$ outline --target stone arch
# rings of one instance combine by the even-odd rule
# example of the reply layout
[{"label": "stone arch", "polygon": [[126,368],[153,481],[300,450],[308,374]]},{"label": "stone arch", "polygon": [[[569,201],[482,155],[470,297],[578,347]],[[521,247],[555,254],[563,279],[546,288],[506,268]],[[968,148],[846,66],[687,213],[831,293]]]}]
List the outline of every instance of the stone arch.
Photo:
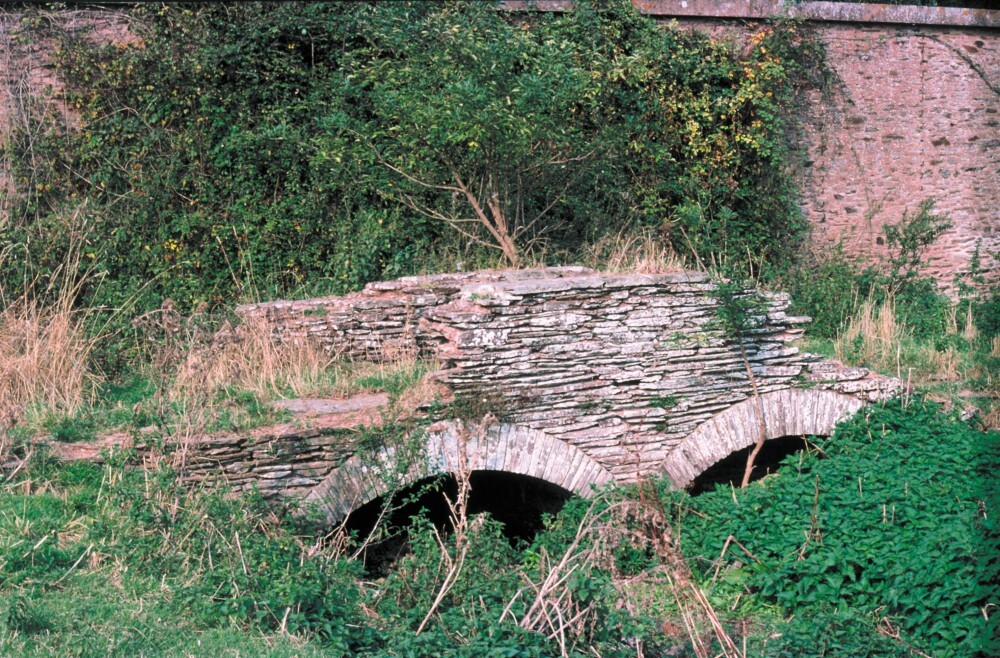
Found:
[{"label": "stone arch", "polygon": [[[760,435],[760,422],[755,398],[751,397],[717,414],[703,423],[669,453],[662,466],[662,470],[671,480],[676,488],[684,488],[709,467],[732,453],[756,443]],[[859,410],[865,403],[854,397],[826,390],[808,389],[785,389],[763,394],[761,398],[767,439],[801,435],[829,435],[837,422]]]},{"label": "stone arch", "polygon": [[[607,469],[575,446],[553,438],[541,431],[514,425],[497,425],[489,427],[483,437],[469,436],[460,444],[458,425],[444,422],[443,427],[425,434],[424,453],[420,463],[409,470],[396,485],[405,486],[430,476],[460,471],[463,460],[468,471],[499,471],[538,478],[582,497],[591,496],[592,488],[613,481],[613,477]],[[394,462],[395,450],[388,448],[375,455],[364,458],[356,454],[328,474],[305,498],[305,502],[316,505],[331,523],[340,521],[355,509],[389,492],[390,488],[383,474],[390,471]]]}]

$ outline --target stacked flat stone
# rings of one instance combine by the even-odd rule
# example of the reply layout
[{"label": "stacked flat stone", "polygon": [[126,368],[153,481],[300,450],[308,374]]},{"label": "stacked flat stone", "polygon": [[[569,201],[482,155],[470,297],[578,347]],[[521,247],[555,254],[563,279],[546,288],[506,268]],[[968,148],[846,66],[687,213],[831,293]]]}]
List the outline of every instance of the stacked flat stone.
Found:
[{"label": "stacked flat stone", "polygon": [[427,309],[443,305],[456,298],[469,283],[572,276],[592,271],[582,267],[564,267],[539,270],[502,270],[406,277],[394,281],[370,283],[360,292],[341,297],[329,297],[290,301],[281,301],[239,306],[235,312],[246,321],[263,321],[269,325],[276,340],[310,339],[343,358],[373,361],[390,360],[404,356],[427,356],[433,353],[439,336],[417,335],[417,322]]},{"label": "stacked flat stone", "polygon": [[[538,430],[577,447],[606,467],[619,481],[656,473],[671,450],[710,417],[751,396],[753,392],[737,339],[718,328],[715,284],[703,273],[681,272],[661,275],[604,275],[583,272],[576,276],[485,282],[467,286],[453,302],[426,310],[420,331],[445,337],[435,353],[445,367],[439,378],[459,396],[501,392],[509,401],[510,422]],[[761,395],[807,383],[875,400],[885,396],[896,386],[861,369],[844,369],[802,352],[791,343],[800,338],[808,318],[787,315],[789,300],[787,294],[766,294],[770,307],[758,326],[743,337],[743,349]]]},{"label": "stacked flat stone", "polygon": [[[240,308],[245,317],[266,317],[277,340],[307,337],[340,354],[378,360],[403,352],[439,359],[444,369],[436,377],[457,395],[491,400],[500,395],[509,424],[539,431],[577,447],[623,482],[658,472],[669,453],[702,424],[724,410],[751,397],[753,391],[737,338],[718,329],[715,284],[702,272],[682,272],[654,275],[602,274],[586,268],[570,267],[415,277],[368,285],[362,292],[345,297],[262,304]],[[832,390],[867,401],[885,398],[897,390],[898,381],[801,353],[795,344],[809,318],[788,316],[789,297],[782,293],[765,293],[769,310],[741,340],[760,395],[799,386]]]},{"label": "stacked flat stone", "polygon": [[256,489],[266,498],[303,497],[355,451],[356,433],[345,429],[318,429],[286,427],[278,431],[258,434],[227,434],[202,436],[178,446],[184,482],[220,481],[237,491]]},{"label": "stacked flat stone", "polygon": [[[787,294],[765,293],[766,309],[742,338],[719,329],[716,285],[705,273],[602,274],[582,267],[412,277],[373,285],[349,297],[260,304],[238,309],[247,321],[265,321],[275,340],[310,340],[349,358],[378,360],[413,354],[437,359],[443,367],[432,375],[447,389],[446,399],[465,400],[500,419],[473,442],[472,468],[505,471],[539,478],[586,496],[592,485],[664,474],[680,488],[721,458],[764,438],[829,433],[837,421],[871,401],[887,398],[898,390],[900,381],[801,352],[795,344],[809,318],[790,316]],[[239,490],[256,486],[268,497],[297,497],[318,503],[332,522],[386,491],[380,474],[392,469],[393,446],[385,445],[371,455],[358,448],[362,429],[379,423],[386,396],[368,395],[345,401],[300,401],[289,408],[308,415],[295,423],[245,433],[202,436],[183,441],[177,454],[188,480],[223,479]],[[467,432],[461,423],[447,422],[448,410],[423,435],[426,463],[410,466],[410,480],[449,470],[457,459],[456,445]]]}]

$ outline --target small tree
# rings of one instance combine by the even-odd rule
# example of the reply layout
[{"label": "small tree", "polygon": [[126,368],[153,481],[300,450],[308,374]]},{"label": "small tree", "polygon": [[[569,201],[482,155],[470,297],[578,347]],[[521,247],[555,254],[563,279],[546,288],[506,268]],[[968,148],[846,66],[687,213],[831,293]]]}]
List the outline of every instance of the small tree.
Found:
[{"label": "small tree", "polygon": [[755,401],[760,429],[758,439],[747,459],[740,488],[746,487],[750,480],[755,460],[767,439],[766,420],[758,386],[747,356],[745,346],[746,334],[765,322],[768,309],[767,299],[757,290],[755,282],[722,280],[716,282],[715,295],[719,303],[716,313],[716,325],[730,337],[736,340],[742,361],[745,368]]},{"label": "small tree", "polygon": [[568,117],[586,89],[589,77],[572,63],[569,45],[550,39],[541,42],[526,28],[506,23],[491,6],[477,3],[445,4],[417,24],[397,21],[386,30],[383,46],[396,56],[378,58],[363,73],[373,92],[372,116],[364,135],[385,167],[396,175],[389,189],[383,191],[420,215],[442,222],[472,242],[499,250],[509,264],[517,266],[521,255],[557,221],[557,206],[581,175],[594,152],[577,123]]}]

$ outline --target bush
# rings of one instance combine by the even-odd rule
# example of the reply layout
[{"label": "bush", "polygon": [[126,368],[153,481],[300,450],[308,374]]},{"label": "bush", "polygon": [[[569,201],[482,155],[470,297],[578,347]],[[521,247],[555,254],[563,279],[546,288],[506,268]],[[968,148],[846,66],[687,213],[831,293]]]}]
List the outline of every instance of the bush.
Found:
[{"label": "bush", "polygon": [[580,4],[577,12],[510,19],[487,4],[420,2],[137,6],[127,9],[136,40],[101,47],[78,33],[55,31],[57,65],[68,86],[67,101],[80,115],[80,130],[59,133],[47,123],[30,124],[31,138],[11,141],[19,203],[0,239],[0,279],[5,286],[44,285],[64,264],[71,240],[84,236],[87,246],[78,270],[91,274],[77,301],[94,306],[151,310],[169,297],[181,311],[262,295],[349,291],[370,281],[442,266],[441,253],[468,262],[490,262],[481,249],[505,237],[518,240],[507,258],[533,251],[553,259],[574,258],[586,241],[635,229],[652,230],[681,250],[742,269],[772,271],[788,261],[804,235],[785,161],[786,114],[799,83],[822,69],[822,53],[800,25],[779,22],[754,33],[745,55],[702,34],[660,28],[624,1]]},{"label": "bush", "polygon": [[800,616],[795,616],[787,624],[776,627],[775,633],[778,637],[767,642],[764,646],[763,655],[769,658],[907,658],[913,655],[910,650],[886,635],[879,633],[873,620],[847,610],[841,611],[822,609]]},{"label": "bush", "polygon": [[[728,536],[736,537],[756,558],[726,558],[727,568],[743,571],[750,586],[782,607],[783,612],[804,618],[795,634],[809,631],[809,618],[835,610],[840,617],[850,610],[856,617],[897,631],[917,649],[941,656],[973,656],[982,645],[987,626],[982,612],[994,596],[986,586],[997,578],[995,571],[983,571],[980,562],[987,535],[983,523],[996,512],[983,508],[988,492],[996,487],[997,453],[984,448],[984,436],[964,424],[944,416],[933,403],[892,401],[870,409],[838,426],[833,436],[817,443],[818,450],[789,457],[777,474],[740,491],[735,500],[729,488],[693,498],[689,503],[699,514],[684,517],[684,552],[714,561]],[[828,632],[820,621],[810,627],[818,647]],[[851,620],[843,632],[853,637],[860,627]],[[987,445],[1000,439],[996,433],[985,435]]]},{"label": "bush", "polygon": [[888,254],[884,263],[865,266],[847,256],[840,243],[823,255],[807,254],[782,277],[782,283],[791,294],[795,310],[813,318],[809,334],[823,338],[836,338],[864,302],[879,306],[891,301],[902,325],[917,339],[932,339],[945,334],[952,303],[940,290],[936,280],[922,274],[926,249],[950,226],[949,218],[934,213],[934,199],[927,199],[920,203],[915,213],[905,212],[898,223],[885,225],[883,234]]}]

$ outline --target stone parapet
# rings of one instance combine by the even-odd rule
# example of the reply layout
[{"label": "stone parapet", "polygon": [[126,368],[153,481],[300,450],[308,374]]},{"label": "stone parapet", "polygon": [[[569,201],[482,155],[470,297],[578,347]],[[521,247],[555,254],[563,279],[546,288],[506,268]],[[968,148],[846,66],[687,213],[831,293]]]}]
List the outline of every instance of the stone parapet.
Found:
[{"label": "stone parapet", "polygon": [[[838,420],[869,402],[894,396],[901,382],[799,351],[795,343],[809,319],[788,315],[789,299],[784,293],[763,293],[766,306],[742,340],[719,328],[716,283],[703,273],[683,271],[666,274],[607,274],[577,267],[413,277],[373,284],[348,297],[259,304],[239,307],[246,322],[264,322],[274,340],[310,340],[351,358],[379,360],[416,352],[443,364],[432,376],[442,387],[442,405],[404,410],[402,419],[424,460],[407,466],[398,484],[453,470],[462,459],[470,469],[504,471],[542,479],[582,496],[601,484],[664,474],[681,487],[717,460],[764,437],[829,433]],[[266,497],[303,499],[317,504],[331,523],[389,489],[381,474],[392,470],[397,448],[378,433],[389,398],[385,394],[356,396],[346,400],[293,400],[279,405],[298,416],[294,422],[244,433],[222,433],[168,441],[166,448],[187,481],[220,480],[239,490],[257,487]],[[123,435],[92,445],[58,446],[63,458],[95,458],[102,449],[133,444],[147,460],[162,450]],[[469,423],[482,425],[480,434],[468,434]]]},{"label": "stone parapet", "polygon": [[[769,19],[785,17],[820,22],[848,22],[853,23],[923,25],[1000,28],[1000,11],[982,8],[963,8],[871,3],[821,2],[800,2],[793,0],[630,0],[641,13],[657,18],[690,17],[721,19]],[[515,12],[564,12],[573,10],[574,0],[502,0],[499,4],[501,10]]]}]

